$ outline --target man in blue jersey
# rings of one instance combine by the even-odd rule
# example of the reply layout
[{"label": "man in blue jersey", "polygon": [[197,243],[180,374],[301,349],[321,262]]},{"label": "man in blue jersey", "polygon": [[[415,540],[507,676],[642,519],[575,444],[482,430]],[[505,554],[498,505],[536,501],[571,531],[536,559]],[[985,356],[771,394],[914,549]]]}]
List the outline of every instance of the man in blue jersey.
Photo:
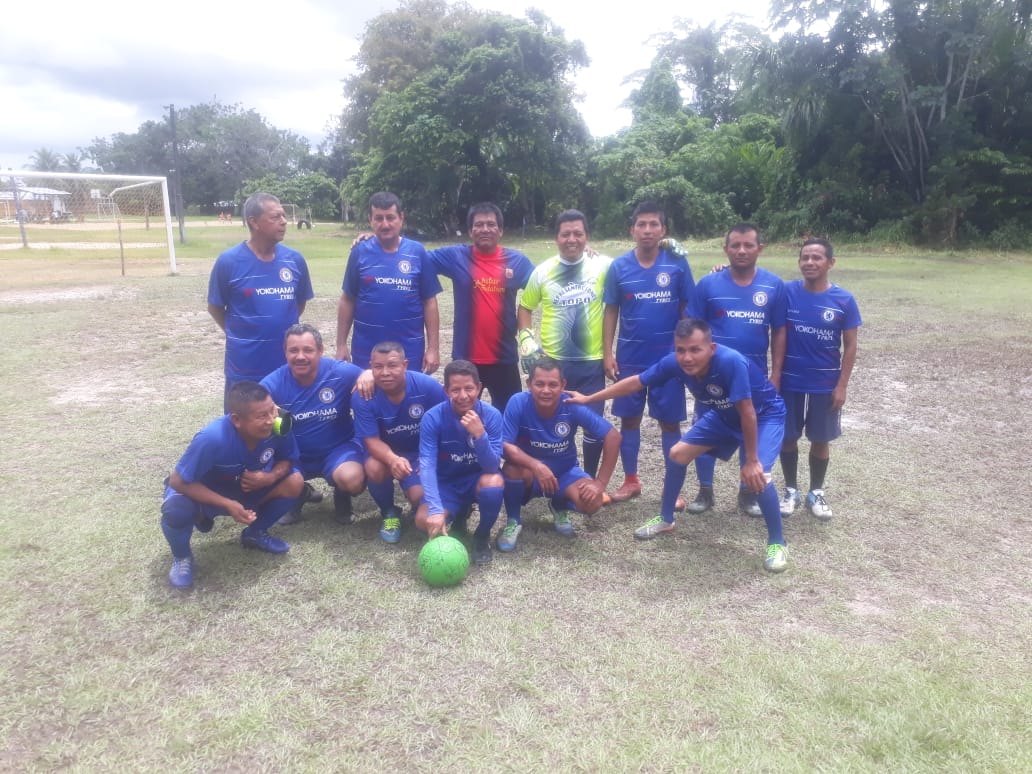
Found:
[{"label": "man in blue jersey", "polygon": [[[749,223],[740,223],[730,229],[725,238],[724,251],[729,263],[726,269],[708,274],[699,280],[687,313],[709,323],[714,341],[738,351],[757,365],[764,374],[768,373],[767,351],[771,350],[772,362],[781,357],[784,350],[784,317],[780,304],[784,291],[784,282],[772,273],[756,265],[764,246],[757,227]],[[696,470],[699,481],[699,493],[686,509],[692,513],[702,513],[714,507],[713,481],[716,458],[707,454],[696,459]],[[739,488],[738,507],[750,516],[761,516],[761,510],[753,495],[744,488]]]},{"label": "man in blue jersey", "polygon": [[[299,323],[289,328],[284,338],[284,347],[287,363],[262,380],[262,385],[267,388],[278,406],[292,414],[293,431],[300,453],[300,468],[305,479],[322,478],[334,488],[335,520],[344,525],[352,521],[352,496],[361,492],[365,484],[363,464],[365,456],[363,445],[354,437],[354,426],[351,414],[351,398],[355,383],[362,370],[356,366],[324,356],[323,338],[317,328],[307,323]],[[280,523],[290,523],[300,518],[300,504],[291,516],[285,518]]]},{"label": "man in blue jersey", "polygon": [[785,413],[784,402],[759,367],[736,351],[713,341],[710,326],[703,320],[687,318],[677,322],[674,337],[674,351],[641,374],[625,378],[594,395],[572,397],[572,403],[624,396],[674,379],[683,383],[704,410],[692,426],[670,450],[669,459],[681,470],[680,481],[673,477],[664,479],[660,514],[635,531],[636,539],[649,539],[674,531],[674,502],[682,484],[687,464],[709,451],[726,460],[735,452],[739,452],[741,485],[757,496],[768,534],[764,568],[772,572],[782,572],[787,566],[787,556],[777,492],[771,481],[770,471],[782,445]]},{"label": "man in blue jersey", "polygon": [[356,393],[353,399],[356,435],[364,443],[367,454],[365,469],[370,494],[380,509],[382,518],[381,537],[387,543],[398,543],[401,536],[401,514],[394,504],[394,480],[398,482],[414,512],[425,514],[426,506],[422,504],[423,491],[419,473],[419,441],[421,420],[426,411],[447,400],[441,384],[433,377],[409,370],[402,345],[397,341],[379,342],[372,350],[370,368],[374,382],[374,391],[368,399]]},{"label": "man in blue jersey", "polygon": [[[567,536],[574,535],[574,526],[569,513],[570,508],[590,516],[603,506],[603,496],[614,470],[620,447],[620,434],[604,419],[586,407],[568,403],[560,363],[543,355],[535,361],[527,381],[529,391],[514,396],[507,407],[503,419],[503,450],[505,461],[502,471],[505,482],[504,498],[508,521],[496,541],[500,551],[515,550],[522,526],[521,506],[534,497],[547,497],[557,533]],[[591,477],[579,467],[574,439],[580,427],[603,439],[603,450],[597,480]]]},{"label": "man in blue jersey", "polygon": [[[607,256],[587,253],[588,228],[586,216],[578,210],[566,210],[557,217],[556,237],[559,253],[541,264],[534,270],[522,295],[517,313],[518,338],[524,369],[528,372],[533,359],[542,352],[560,363],[570,388],[585,393],[597,391],[605,385],[603,342],[603,326],[604,310],[603,293],[605,277],[611,261]],[[591,477],[596,474],[602,450],[602,439],[585,433],[583,440],[584,469]],[[540,348],[531,329],[534,309],[541,306]],[[603,415],[604,403],[590,406],[598,415]]]},{"label": "man in blue jersey", "polygon": [[492,405],[503,412],[510,397],[522,390],[516,343],[516,298],[518,291],[525,287],[535,267],[523,253],[500,246],[504,223],[502,212],[495,204],[484,202],[472,206],[467,215],[467,225],[472,244],[452,245],[429,251],[430,258],[436,273],[451,278],[453,287],[454,310],[452,359],[466,359],[476,364],[483,385],[490,393]]},{"label": "man in blue jersey", "polygon": [[448,400],[432,408],[423,415],[420,432],[419,467],[426,512],[416,514],[416,526],[427,531],[431,538],[446,531],[456,514],[473,503],[478,503],[480,518],[474,536],[473,562],[486,565],[493,558],[489,535],[502,507],[504,482],[499,469],[502,450],[502,415],[492,406],[479,400],[481,385],[476,366],[468,361],[455,360],[444,369],[444,387]]},{"label": "man in blue jersey", "polygon": [[287,543],[269,534],[268,529],[293,507],[302,489],[303,479],[297,467],[299,453],[292,434],[281,436],[272,434],[278,409],[267,390],[256,382],[242,381],[233,385],[227,394],[228,413],[210,423],[196,434],[167,480],[161,510],[161,527],[174,557],[168,579],[173,588],[187,588],[193,584],[194,560],[190,544],[193,531],[210,532],[216,515],[227,515],[246,527],[241,531],[241,545],[277,554],[290,550]]},{"label": "man in blue jersey", "polygon": [[209,279],[208,311],[226,335],[225,372],[226,392],[234,382],[246,380],[259,381],[284,363],[283,336],[286,329],[300,319],[307,301],[314,295],[307,265],[301,254],[280,244],[286,235],[287,219],[278,198],[266,193],[255,193],[244,203],[243,216],[249,230],[248,240],[224,252],[217,258]]},{"label": "man in blue jersey", "polygon": [[[631,235],[637,246],[613,261],[605,278],[604,359],[606,375],[613,381],[642,372],[671,352],[674,329],[693,293],[695,285],[687,259],[660,245],[666,234],[666,217],[661,207],[653,202],[642,202],[635,207],[631,220]],[[669,381],[661,386],[613,400],[612,413],[620,418],[621,456],[624,472],[624,483],[610,496],[614,502],[626,501],[641,494],[638,465],[641,436],[640,427],[647,400],[650,415],[660,424],[664,459],[668,459],[669,448],[680,439],[680,423],[687,419],[684,387],[678,381]]]},{"label": "man in blue jersey", "polygon": [[[375,344],[388,339],[401,341],[411,368],[434,374],[440,364],[439,343],[439,314],[436,296],[442,289],[423,245],[402,236],[404,217],[400,201],[394,193],[378,192],[370,198],[370,224],[376,237],[353,244],[346,269],[338,309],[337,338],[337,359],[353,362],[363,368],[368,368],[371,350]],[[354,329],[350,347],[347,339]]]},{"label": "man in blue jersey", "polygon": [[856,361],[858,328],[863,323],[853,295],[831,282],[828,275],[835,262],[832,244],[825,239],[809,239],[802,245],[798,262],[803,278],[786,284],[785,295],[786,340],[783,362],[774,360],[771,381],[779,387],[786,406],[785,437],[780,456],[786,486],[781,505],[782,515],[791,515],[800,503],[797,480],[798,466],[798,440],[804,429],[810,443],[809,458],[810,488],[806,498],[807,509],[818,519],[829,520],[833,513],[825,498],[824,482],[830,458],[830,443],[841,435],[841,410],[846,401],[848,384]]}]

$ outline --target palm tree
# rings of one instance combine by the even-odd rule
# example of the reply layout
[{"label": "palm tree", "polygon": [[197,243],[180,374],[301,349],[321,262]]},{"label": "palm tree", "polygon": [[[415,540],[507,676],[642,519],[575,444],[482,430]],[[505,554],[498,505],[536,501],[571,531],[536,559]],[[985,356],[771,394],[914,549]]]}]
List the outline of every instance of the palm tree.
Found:
[{"label": "palm tree", "polygon": [[45,147],[41,147],[34,152],[30,157],[31,168],[36,171],[49,172],[60,171],[62,167],[62,160],[60,155],[54,151]]}]

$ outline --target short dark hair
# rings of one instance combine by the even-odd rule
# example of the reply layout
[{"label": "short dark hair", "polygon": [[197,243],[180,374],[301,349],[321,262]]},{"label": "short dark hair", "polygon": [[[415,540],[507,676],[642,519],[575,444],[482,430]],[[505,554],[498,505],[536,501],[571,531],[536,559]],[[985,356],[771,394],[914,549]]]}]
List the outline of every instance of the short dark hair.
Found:
[{"label": "short dark hair", "polygon": [[297,323],[290,326],[286,331],[284,337],[284,346],[289,336],[302,336],[306,334],[311,334],[318,348],[323,348],[323,340],[321,332],[314,326],[308,323]]},{"label": "short dark hair", "polygon": [[482,202],[471,206],[467,214],[467,230],[471,232],[475,215],[493,214],[499,229],[504,229],[504,220],[502,212],[499,207],[490,202]]},{"label": "short dark hair", "polygon": [[800,250],[800,256],[804,247],[811,245],[818,245],[823,247],[827,258],[832,260],[834,257],[834,253],[832,245],[827,239],[821,238],[808,238],[802,243]]},{"label": "short dark hair", "polygon": [[639,216],[643,214],[656,214],[658,217],[662,226],[666,228],[666,217],[665,212],[661,205],[653,201],[642,201],[634,209],[631,216],[631,226],[635,224]]},{"label": "short dark hair", "polygon": [[732,233],[743,234],[753,230],[757,235],[757,242],[762,243],[763,241],[762,234],[759,228],[754,224],[747,222],[742,222],[734,225],[726,232],[724,245],[727,246],[729,243],[729,238]]},{"label": "short dark hair", "polygon": [[451,361],[445,368],[443,374],[444,386],[447,390],[451,376],[466,375],[471,376],[476,384],[480,384],[479,372],[474,364],[467,360],[460,359]]},{"label": "short dark hair", "polygon": [[372,347],[371,354],[375,353],[384,354],[399,353],[405,360],[405,353],[403,345],[399,342],[394,340],[386,340],[378,343]]},{"label": "short dark hair", "polygon": [[557,235],[563,223],[579,221],[583,222],[585,231],[589,232],[588,222],[586,217],[583,212],[575,209],[566,209],[557,216],[555,230]]},{"label": "short dark hair", "polygon": [[400,215],[403,213],[402,204],[400,199],[396,194],[389,192],[377,192],[372,195],[369,200],[369,214],[371,214],[373,208],[385,210],[395,207]]},{"label": "short dark hair", "polygon": [[675,327],[674,334],[676,338],[682,338],[691,336],[695,331],[702,331],[708,339],[712,339],[711,327],[706,321],[698,318],[687,317],[679,320]]},{"label": "short dark hair", "polygon": [[561,363],[548,355],[542,355],[535,359],[530,369],[530,378],[533,378],[535,370],[539,370],[551,371],[555,370],[559,371],[560,377],[564,379],[564,373]]},{"label": "short dark hair", "polygon": [[252,404],[265,401],[270,395],[269,391],[262,385],[253,381],[244,381],[236,383],[230,387],[227,397],[227,402],[228,413],[240,415],[246,413],[247,408]]}]

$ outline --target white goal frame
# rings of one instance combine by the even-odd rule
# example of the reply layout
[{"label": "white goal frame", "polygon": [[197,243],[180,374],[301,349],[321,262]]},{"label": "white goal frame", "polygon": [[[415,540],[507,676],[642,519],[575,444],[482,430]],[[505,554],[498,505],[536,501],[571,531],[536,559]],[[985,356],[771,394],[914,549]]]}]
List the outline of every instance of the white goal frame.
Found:
[{"label": "white goal frame", "polygon": [[[23,186],[31,187],[28,181],[70,180],[96,183],[100,199],[105,200],[111,204],[111,218],[117,222],[124,269],[124,247],[121,236],[121,215],[114,195],[134,189],[156,184],[160,185],[162,204],[162,216],[168,252],[169,269],[171,274],[177,274],[177,269],[167,177],[161,176],[150,176],[94,173],[42,172],[32,170],[0,171],[0,192],[11,192],[12,179],[22,182]],[[19,218],[23,245],[28,246],[23,218]],[[0,211],[0,218],[12,206],[12,202],[5,200]],[[55,208],[51,206],[50,218],[55,216]],[[91,194],[95,187],[91,186]]]}]

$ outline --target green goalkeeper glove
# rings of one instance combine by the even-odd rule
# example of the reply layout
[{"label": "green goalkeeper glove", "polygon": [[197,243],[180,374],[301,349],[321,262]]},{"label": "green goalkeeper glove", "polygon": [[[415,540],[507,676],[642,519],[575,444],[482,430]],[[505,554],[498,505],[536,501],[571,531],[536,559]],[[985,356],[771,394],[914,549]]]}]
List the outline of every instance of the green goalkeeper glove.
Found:
[{"label": "green goalkeeper glove", "polygon": [[525,374],[530,375],[532,369],[534,364],[544,353],[536,341],[532,330],[528,328],[524,328],[519,331],[517,335],[517,341],[521,367]]},{"label": "green goalkeeper glove", "polygon": [[689,257],[688,249],[682,245],[675,239],[667,237],[660,240],[659,245],[660,248],[664,248],[674,254],[687,260]]}]

